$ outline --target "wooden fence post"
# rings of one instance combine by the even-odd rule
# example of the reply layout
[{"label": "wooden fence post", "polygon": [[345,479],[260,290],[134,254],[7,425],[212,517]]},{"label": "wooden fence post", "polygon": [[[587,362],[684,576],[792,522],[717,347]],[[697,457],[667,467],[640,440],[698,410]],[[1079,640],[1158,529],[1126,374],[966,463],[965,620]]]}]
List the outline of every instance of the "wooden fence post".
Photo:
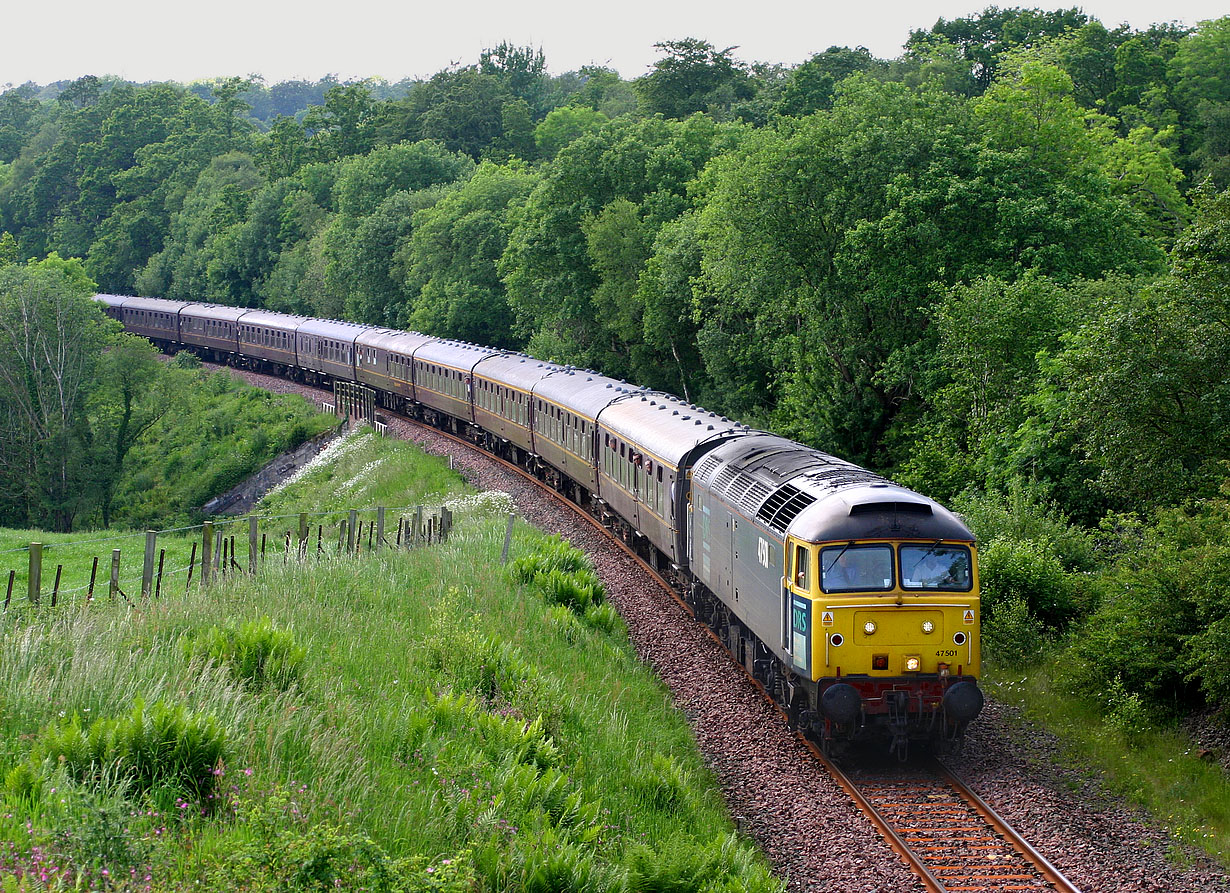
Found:
[{"label": "wooden fence post", "polygon": [[258,525],[258,520],[256,516],[250,516],[248,520],[249,558],[249,566],[248,570],[250,575],[254,575],[257,570]]},{"label": "wooden fence post", "polygon": [[202,545],[202,567],[201,580],[202,586],[208,586],[212,579],[212,557],[214,544],[213,523],[206,520],[203,524]]},{"label": "wooden fence post", "polygon": [[416,507],[413,525],[413,544],[417,546],[420,544],[422,537],[423,515],[423,508],[421,504]]},{"label": "wooden fence post", "polygon": [[144,601],[150,597],[152,589],[154,570],[154,558],[156,546],[157,532],[153,530],[146,531],[141,588],[141,597]]},{"label": "wooden fence post", "polygon": [[382,505],[377,508],[376,533],[376,548],[380,548],[384,544],[385,522],[385,509]]},{"label": "wooden fence post", "polygon": [[356,551],[356,536],[355,531],[357,515],[357,510],[351,509],[348,514],[347,537],[347,551],[353,555]]},{"label": "wooden fence post", "polygon": [[112,600],[120,590],[119,582],[121,550],[117,549],[113,549],[112,555],[111,568],[109,582],[109,596]]},{"label": "wooden fence post", "polygon": [[306,512],[300,512],[299,516],[298,531],[298,551],[300,559],[305,559],[307,554],[307,543],[310,533],[310,529],[308,525]]},{"label": "wooden fence post", "polygon": [[196,563],[197,549],[198,545],[194,540],[192,547],[189,567],[186,579],[185,593],[189,592]]},{"label": "wooden fence post", "polygon": [[41,578],[43,545],[39,543],[30,543],[29,551],[28,598],[31,605],[38,605],[41,594]]}]

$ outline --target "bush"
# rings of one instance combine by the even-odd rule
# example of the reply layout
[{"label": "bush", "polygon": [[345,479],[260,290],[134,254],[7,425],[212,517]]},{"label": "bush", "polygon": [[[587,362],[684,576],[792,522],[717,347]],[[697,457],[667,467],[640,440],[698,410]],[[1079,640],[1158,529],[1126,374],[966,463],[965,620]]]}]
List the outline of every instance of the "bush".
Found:
[{"label": "bush", "polygon": [[421,855],[396,860],[366,835],[342,824],[308,820],[291,794],[278,789],[256,802],[242,802],[237,812],[249,831],[249,841],[233,850],[222,864],[210,872],[209,888],[268,893],[299,890],[372,891],[379,893],[416,893],[436,890],[442,893],[472,893],[476,884],[472,863],[467,852],[451,858],[433,858]]},{"label": "bush", "polygon": [[983,641],[983,657],[1005,666],[1018,666],[1041,655],[1045,640],[1045,627],[1031,612],[1025,600],[1018,595],[1011,595],[997,605],[994,616],[984,622],[982,631]]},{"label": "bush", "polygon": [[1078,613],[1077,586],[1046,541],[1018,541],[1001,539],[992,541],[979,552],[979,565],[984,615],[993,620],[1000,607],[1015,599],[1023,601],[1034,616],[1050,628],[1061,628]]},{"label": "bush", "polygon": [[191,714],[181,707],[170,707],[159,700],[148,713],[142,701],[137,701],[128,716],[98,719],[83,729],[79,714],[42,730],[31,754],[31,765],[45,770],[57,765],[78,782],[122,782],[130,784],[135,792],[146,793],[158,786],[170,786],[203,800],[213,791],[216,779],[215,770],[226,755],[227,745],[225,733],[214,717]]},{"label": "bush", "polygon": [[564,606],[583,616],[588,609],[603,602],[605,596],[604,589],[587,556],[561,538],[551,537],[533,553],[510,562],[508,574],[514,582],[534,588],[550,603]]},{"label": "bush", "polygon": [[212,627],[197,637],[184,641],[184,649],[189,658],[203,657],[225,665],[239,678],[259,690],[267,685],[280,689],[286,689],[300,682],[306,649],[296,644],[292,632],[275,628],[268,616],[256,621],[245,622],[236,629]]},{"label": "bush", "polygon": [[675,834],[656,849],[644,844],[631,846],[625,860],[627,875],[625,890],[629,893],[657,893],[664,890],[673,893],[704,893],[721,890],[739,890],[748,893],[780,893],[785,885],[774,878],[757,860],[753,849],[741,843],[735,835],[724,835],[706,843],[685,835]]}]

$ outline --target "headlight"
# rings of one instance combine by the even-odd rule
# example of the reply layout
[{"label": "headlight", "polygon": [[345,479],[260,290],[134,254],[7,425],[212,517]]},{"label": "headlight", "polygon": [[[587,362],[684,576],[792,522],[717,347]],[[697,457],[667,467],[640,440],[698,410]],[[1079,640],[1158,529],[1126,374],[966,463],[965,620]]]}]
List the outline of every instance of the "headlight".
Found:
[{"label": "headlight", "polygon": [[863,629],[865,634],[869,636],[874,634],[877,630],[877,626],[875,622],[871,620],[869,620],[864,623]]},{"label": "headlight", "polygon": [[935,627],[934,623],[929,620],[924,620],[921,625],[922,632],[925,634],[930,634],[934,631]]},{"label": "headlight", "polygon": [[921,659],[917,656],[905,656],[904,668],[906,672],[918,672],[921,668]]}]

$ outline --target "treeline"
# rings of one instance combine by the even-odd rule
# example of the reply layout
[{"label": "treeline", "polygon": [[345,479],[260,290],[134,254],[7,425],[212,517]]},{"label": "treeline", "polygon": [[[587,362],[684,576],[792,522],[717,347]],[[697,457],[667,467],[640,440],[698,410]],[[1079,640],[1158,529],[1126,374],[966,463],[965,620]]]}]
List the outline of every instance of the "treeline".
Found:
[{"label": "treeline", "polygon": [[[552,76],[540,51],[505,44],[392,95],[359,83],[330,85],[321,103],[260,125],[252,120],[253,84],[235,78],[198,88],[75,81],[50,101],[11,91],[0,96],[0,228],[14,235],[17,257],[76,256],[103,290],[258,307],[403,327],[526,351],[670,391],[874,467],[967,511],[989,549],[989,604],[1024,604],[1024,620],[1059,630],[1101,609],[1111,596],[1082,590],[1065,573],[1113,570],[1144,541],[1178,547],[1161,518],[1217,516],[1230,453],[1228,362],[1230,215],[1230,17],[1187,27],[1108,28],[1076,10],[991,9],[913,32],[898,59],[878,59],[862,48],[833,47],[793,67],[751,64],[694,38],[663,43],[652,71],[630,82],[601,67]],[[1056,570],[1064,597],[1006,583],[1021,561]],[[1171,700],[1193,697],[1194,677],[1179,676]]]}]

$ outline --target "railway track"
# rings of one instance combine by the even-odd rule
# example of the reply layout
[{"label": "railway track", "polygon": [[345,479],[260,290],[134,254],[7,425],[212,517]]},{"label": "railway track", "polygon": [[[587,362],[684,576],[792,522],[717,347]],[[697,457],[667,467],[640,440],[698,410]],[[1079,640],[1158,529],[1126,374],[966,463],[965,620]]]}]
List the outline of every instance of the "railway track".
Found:
[{"label": "railway track", "polygon": [[[834,778],[921,881],[928,893],[954,893],[958,891],[1053,891],[1057,893],[1081,893],[1069,881],[958,778],[936,759],[916,759],[906,763],[855,764],[845,767],[824,756],[812,742],[797,732],[797,737]],[[597,529],[611,534],[599,519],[516,464],[490,454],[465,439],[403,416],[399,417],[456,443],[478,451],[486,458],[519,475]],[[695,614],[663,576],[619,537],[611,539],[649,575],[693,618]],[[744,670],[744,674],[769,702],[775,704],[759,682]],[[725,651],[727,646],[706,626],[707,634]]]},{"label": "railway track", "polygon": [[944,765],[931,757],[892,764],[863,762],[844,766],[816,754],[892,846],[923,882],[928,891],[986,891],[990,892],[1039,890],[1080,893],[1070,882]]}]

